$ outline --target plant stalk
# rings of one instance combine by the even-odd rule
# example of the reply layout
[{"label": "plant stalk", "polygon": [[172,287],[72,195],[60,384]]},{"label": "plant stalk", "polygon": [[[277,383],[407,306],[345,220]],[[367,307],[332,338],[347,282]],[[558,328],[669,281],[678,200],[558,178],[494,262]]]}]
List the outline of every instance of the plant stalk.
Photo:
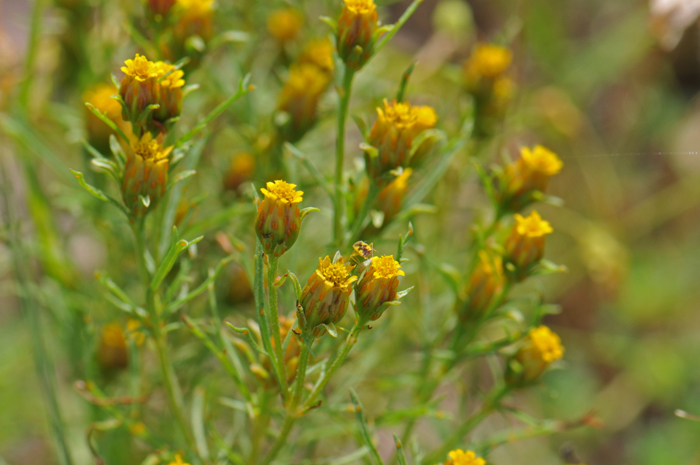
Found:
[{"label": "plant stalk", "polygon": [[334,241],[338,249],[342,248],[343,242],[342,220],[344,203],[343,198],[344,187],[343,176],[345,136],[345,129],[351,95],[353,79],[356,71],[353,69],[345,67],[342,86],[339,90],[339,103],[337,119],[338,125],[337,130],[335,175],[334,182],[335,186],[334,207]]}]

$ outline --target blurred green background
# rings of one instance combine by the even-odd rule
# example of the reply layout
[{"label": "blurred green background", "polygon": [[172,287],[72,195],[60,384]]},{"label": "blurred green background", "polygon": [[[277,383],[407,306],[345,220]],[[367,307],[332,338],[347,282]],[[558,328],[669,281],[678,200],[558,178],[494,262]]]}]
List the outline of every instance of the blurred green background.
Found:
[{"label": "blurred green background", "polygon": [[[567,350],[565,369],[549,373],[544,384],[519,395],[529,413],[570,420],[592,410],[604,422],[599,429],[585,428],[544,439],[523,441],[494,452],[494,464],[560,464],[559,449],[569,443],[588,465],[663,465],[700,464],[700,423],[673,416],[676,408],[700,415],[700,106],[696,97],[700,88],[700,8],[695,1],[523,0],[427,0],[391,44],[392,49],[375,60],[357,84],[362,101],[353,111],[370,115],[374,104],[391,90],[412,58],[420,60],[408,90],[446,115],[454,105],[450,66],[460,65],[477,38],[510,44],[514,52],[518,96],[495,146],[512,154],[519,145],[541,143],[559,153],[566,167],[553,181],[549,192],[564,199],[564,207],[538,207],[557,232],[548,239],[548,259],[567,266],[568,273],[539,278],[532,286],[563,311],[544,320],[561,335]],[[99,76],[115,70],[132,49],[118,42],[126,36],[121,21],[104,21],[120,8],[130,11],[132,2],[87,1],[94,10],[85,34],[113,44],[111,50],[91,50],[91,70],[82,73],[68,65],[81,62],[67,41],[78,1],[41,1],[38,11],[42,21],[35,70],[29,75],[23,72],[33,11],[31,1],[0,0],[0,155],[6,168],[3,210],[13,209],[20,220],[28,220],[28,209],[49,205],[59,234],[55,244],[28,225],[23,230],[31,240],[25,265],[33,271],[38,254],[54,254],[41,265],[56,267],[54,278],[38,282],[37,293],[54,311],[44,322],[44,342],[54,357],[60,403],[74,442],[84,449],[84,420],[88,406],[71,390],[73,354],[66,353],[60,339],[68,336],[55,328],[75,299],[95,299],[82,305],[103,307],[99,292],[52,302],[52,280],[59,275],[70,282],[72,273],[89,283],[94,270],[108,268],[124,257],[110,257],[96,232],[104,224],[93,225],[79,215],[92,204],[72,184],[67,168],[52,166],[48,157],[40,164],[42,146],[22,146],[16,139],[23,129],[13,126],[13,100],[21,97],[22,83],[31,78],[33,120],[40,122],[41,140],[64,162],[78,163],[83,112],[79,91]],[[56,463],[45,408],[31,354],[31,323],[21,312],[14,284],[18,272],[7,247],[0,242],[0,465],[49,464]],[[438,219],[424,215],[415,221],[421,244],[437,243],[431,253],[458,265],[453,248],[465,242],[465,228],[486,204],[475,177],[460,177],[458,164],[432,199],[439,208]],[[215,133],[204,156],[209,159],[192,191],[212,180],[218,184],[232,154],[247,149],[239,132],[229,127]],[[228,53],[251,53],[236,45],[207,59],[193,81],[231,90],[241,73],[226,57]],[[221,29],[256,30],[255,22],[237,16],[228,1],[219,0]],[[36,199],[21,172],[28,153],[43,184],[45,204]],[[332,121],[323,122],[303,145],[308,152],[332,139]],[[313,17],[328,13],[328,2],[316,2],[309,9],[309,25],[321,35],[325,27]],[[383,3],[386,23],[397,18],[408,2]],[[312,223],[320,229],[305,240],[327,242],[326,215]],[[276,94],[260,93],[250,101],[271,112]],[[270,78],[258,61],[251,81],[263,89]],[[63,255],[75,256],[76,270],[61,269]],[[483,429],[496,430],[507,423],[495,417]],[[201,98],[194,95],[190,108],[202,107]],[[90,463],[85,449],[76,463]],[[308,257],[303,269],[310,270],[316,257]],[[131,251],[128,236],[121,245]]]}]

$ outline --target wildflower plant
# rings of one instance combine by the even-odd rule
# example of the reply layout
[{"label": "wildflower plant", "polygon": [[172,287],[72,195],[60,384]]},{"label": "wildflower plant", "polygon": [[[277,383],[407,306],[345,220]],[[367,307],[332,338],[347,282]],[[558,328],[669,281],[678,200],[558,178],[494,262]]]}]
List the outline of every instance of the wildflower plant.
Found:
[{"label": "wildflower plant", "polygon": [[[478,44],[464,68],[464,92],[474,100],[465,110],[443,116],[439,102],[425,102],[408,86],[415,63],[382,96],[366,102],[364,116],[353,115],[363,141],[348,147],[346,133],[356,80],[422,3],[414,0],[394,25],[382,24],[382,8],[370,0],[338,0],[315,31],[307,31],[309,18],[296,9],[263,4],[241,8],[252,15],[259,7],[267,13],[255,32],[217,31],[219,12],[232,14],[227,3],[204,0],[147,0],[129,25],[135,51],[120,56],[120,75],[84,94],[87,108],[85,151],[90,157],[90,177],[72,168],[81,187],[102,203],[84,214],[114,236],[113,269],[94,275],[106,298],[89,306],[109,307],[108,318],[80,318],[82,337],[92,339],[97,363],[105,373],[124,371],[123,376],[102,377],[91,367],[89,342],[83,346],[85,368],[75,370],[75,390],[94,407],[86,441],[96,462],[127,463],[190,465],[300,463],[304,458],[343,463],[484,465],[496,441],[474,442],[469,434],[494,412],[516,417],[521,411],[503,402],[515,392],[535,385],[565,355],[560,337],[540,322],[550,307],[540,302],[521,312],[510,290],[535,276],[563,270],[545,259],[545,238],[556,229],[529,206],[542,201],[556,202],[546,193],[550,178],[563,169],[560,157],[542,146],[523,147],[517,160],[489,170],[477,155],[495,133],[473,131],[507,111],[509,100],[502,95],[513,56],[511,50]],[[421,231],[420,214],[436,210],[427,204],[448,171],[467,166],[478,174],[490,203],[487,215],[459,239],[466,254],[454,253],[452,264],[438,263]],[[400,393],[374,423],[360,401],[363,383],[384,374],[379,364],[387,341],[406,339],[421,334],[399,358],[418,355],[409,383],[391,381]],[[467,363],[488,358],[500,368],[471,408],[445,416],[438,415],[439,387],[453,382]],[[247,54],[236,63],[243,72],[232,94],[222,99],[218,89],[231,87],[217,72],[220,56],[232,42]],[[396,451],[380,455],[375,430],[386,423],[394,427]],[[427,417],[450,425],[435,428],[437,440],[424,440],[416,428],[433,428]],[[437,306],[430,305],[431,288],[447,287]],[[328,427],[329,447],[321,429],[335,421],[350,439]],[[128,457],[110,452],[110,444],[123,445]],[[557,432],[549,423],[537,423],[543,434]],[[270,43],[275,48],[262,59],[256,54]],[[335,127],[330,144],[320,128]],[[330,457],[337,451],[349,449],[345,457]],[[420,299],[408,293],[417,285]],[[358,162],[350,168],[346,155]]]}]

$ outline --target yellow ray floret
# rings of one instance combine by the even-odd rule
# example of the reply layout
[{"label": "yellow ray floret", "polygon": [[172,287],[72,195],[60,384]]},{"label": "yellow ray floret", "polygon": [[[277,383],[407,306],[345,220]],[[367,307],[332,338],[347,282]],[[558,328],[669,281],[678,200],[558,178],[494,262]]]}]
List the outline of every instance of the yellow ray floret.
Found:
[{"label": "yellow ray floret", "polygon": [[295,191],[296,185],[288,183],[282,180],[276,180],[275,182],[266,182],[266,188],[261,188],[261,192],[266,196],[264,197],[274,200],[278,200],[285,204],[290,204],[299,203],[302,201],[303,191]]},{"label": "yellow ray floret", "polygon": [[559,172],[563,166],[562,162],[554,153],[542,146],[538,145],[531,150],[525,146],[521,150],[521,156],[523,161],[533,170],[549,176],[553,176]]},{"label": "yellow ray floret", "polygon": [[376,279],[384,278],[389,279],[399,276],[405,276],[405,273],[400,268],[399,262],[394,259],[392,255],[387,255],[379,257],[372,257],[372,268],[374,272],[373,277]]},{"label": "yellow ray floret", "polygon": [[376,10],[376,6],[373,0],[344,0],[346,8],[355,14],[362,15],[370,13]]},{"label": "yellow ray floret", "polygon": [[132,138],[131,141],[131,147],[135,155],[139,156],[145,160],[151,160],[158,161],[167,158],[174,147],[170,147],[164,148],[159,140],[153,138],[151,134],[147,132],[140,139]]},{"label": "yellow ray floret", "polygon": [[323,259],[319,259],[319,265],[316,274],[322,279],[328,287],[335,287],[344,290],[348,288],[353,282],[357,280],[357,277],[350,274],[354,265],[350,264],[345,264],[345,263],[342,257],[334,263],[332,263],[328,255]]},{"label": "yellow ray floret", "polygon": [[185,82],[182,78],[184,74],[183,70],[175,69],[176,66],[160,61],[154,64],[161,86],[171,88],[176,88],[184,86]]},{"label": "yellow ray floret", "polygon": [[485,465],[485,461],[483,458],[477,457],[473,451],[464,451],[459,449],[449,452],[450,461],[447,461],[453,465]]},{"label": "yellow ray floret", "polygon": [[533,345],[538,351],[543,361],[549,363],[562,358],[564,353],[564,349],[561,343],[560,337],[545,326],[540,326],[530,330],[529,337]]},{"label": "yellow ray floret", "polygon": [[158,71],[156,67],[156,64],[150,61],[144,56],[136,54],[134,59],[127,59],[124,66],[121,69],[125,74],[132,77],[138,81],[142,82],[150,78],[158,77]]},{"label": "yellow ray floret", "polygon": [[518,214],[513,215],[517,223],[517,230],[518,234],[529,237],[540,237],[553,232],[551,225],[547,221],[543,220],[537,212],[533,211],[528,217],[524,217]]},{"label": "yellow ray floret", "polygon": [[434,126],[437,120],[437,116],[435,112],[431,107],[425,106],[420,106],[412,107],[409,102],[390,102],[385,99],[383,103],[383,108],[377,108],[377,111],[379,120],[392,125],[399,129],[405,129],[410,128],[417,124],[424,128]]}]

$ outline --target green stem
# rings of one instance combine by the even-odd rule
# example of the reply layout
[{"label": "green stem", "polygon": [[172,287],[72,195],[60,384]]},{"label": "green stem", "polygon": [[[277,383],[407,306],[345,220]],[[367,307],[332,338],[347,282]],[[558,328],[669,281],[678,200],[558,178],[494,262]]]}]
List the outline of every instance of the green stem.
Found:
[{"label": "green stem", "polygon": [[[263,346],[267,352],[278,386],[282,386],[282,377],[278,365],[275,361],[276,358],[272,346],[270,331],[270,326],[268,314],[269,310],[264,295],[263,251],[262,246],[259,241],[256,241],[254,279],[254,295],[255,303],[259,316],[259,324]],[[288,399],[288,393],[285,389],[282,393],[284,399]]]},{"label": "green stem", "polygon": [[362,232],[363,226],[371,208],[373,205],[381,190],[374,182],[373,180],[370,180],[370,185],[369,190],[360,210],[354,220],[350,237],[350,244],[351,244],[360,239],[359,236]]},{"label": "green stem", "polygon": [[134,233],[139,266],[146,295],[146,305],[151,323],[151,330],[155,343],[161,371],[170,409],[189,448],[193,451],[197,451],[193,437],[188,427],[183,413],[182,396],[174,369],[169,358],[166,335],[161,326],[161,316],[156,308],[155,297],[157,290],[151,289],[151,275],[146,264],[145,225],[144,219],[138,219],[131,225]]},{"label": "green stem", "polygon": [[458,445],[462,442],[464,437],[469,433],[477,426],[491,413],[498,407],[502,398],[508,394],[509,390],[507,386],[503,386],[496,389],[482,405],[480,409],[457,428],[455,432],[437,448],[425,457],[422,462],[424,464],[430,464],[438,462],[444,459],[449,450]]},{"label": "green stem", "polygon": [[342,248],[343,243],[342,220],[344,203],[343,198],[344,185],[343,178],[344,153],[345,137],[345,129],[351,95],[353,78],[356,70],[346,67],[344,71],[344,77],[342,86],[339,90],[339,103],[337,119],[336,161],[334,182],[335,186],[334,209],[334,240],[338,249]]},{"label": "green stem", "polygon": [[325,387],[333,375],[342,364],[352,348],[357,342],[358,335],[361,331],[364,323],[358,319],[356,322],[347,338],[341,351],[321,379],[317,383],[313,390],[302,406],[302,411],[312,407],[314,403]]},{"label": "green stem", "polygon": [[269,464],[276,456],[285,444],[295,422],[301,416],[297,408],[301,400],[308,362],[310,357],[309,349],[306,344],[301,343],[301,350],[299,358],[299,363],[293,387],[292,399],[288,405],[282,429],[279,435],[265,459],[263,465]]},{"label": "green stem", "polygon": [[279,375],[280,389],[285,399],[288,397],[288,386],[286,374],[286,368],[284,364],[284,358],[282,350],[281,332],[279,322],[278,308],[277,289],[275,285],[276,276],[279,258],[272,255],[268,255],[269,264],[268,271],[268,292],[269,320],[268,318],[269,331],[274,341],[274,354],[270,354],[272,363],[274,364]]}]

